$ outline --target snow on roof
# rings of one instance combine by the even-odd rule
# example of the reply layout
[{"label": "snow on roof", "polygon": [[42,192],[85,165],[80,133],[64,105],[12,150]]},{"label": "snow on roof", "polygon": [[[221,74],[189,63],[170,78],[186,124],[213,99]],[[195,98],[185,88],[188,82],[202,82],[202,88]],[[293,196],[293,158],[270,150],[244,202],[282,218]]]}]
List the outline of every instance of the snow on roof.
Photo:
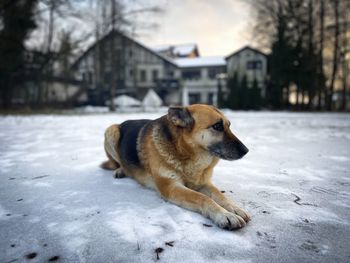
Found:
[{"label": "snow on roof", "polygon": [[160,45],[156,46],[151,48],[151,49],[156,52],[160,52],[169,50],[171,47],[171,45]]},{"label": "snow on roof", "polygon": [[191,43],[189,44],[168,45],[161,45],[153,47],[153,51],[158,52],[170,51],[171,50],[174,55],[184,56],[188,55],[192,52],[197,48],[197,45],[194,43]]},{"label": "snow on roof", "polygon": [[251,47],[248,45],[245,46],[234,52],[225,57],[225,59],[227,59],[231,58],[231,57],[236,55],[248,49],[249,50],[251,50],[264,56],[268,56],[266,54],[259,50],[255,48]]},{"label": "snow on roof", "polygon": [[182,58],[174,59],[175,64],[176,64],[180,67],[195,67],[214,66],[225,66],[226,64],[224,57],[218,56],[207,56],[209,57],[204,57],[186,58]]},{"label": "snow on roof", "polygon": [[177,55],[184,56],[188,55],[193,52],[196,48],[196,44],[180,44],[182,45],[177,45],[173,46],[174,50],[173,49],[173,53]]}]

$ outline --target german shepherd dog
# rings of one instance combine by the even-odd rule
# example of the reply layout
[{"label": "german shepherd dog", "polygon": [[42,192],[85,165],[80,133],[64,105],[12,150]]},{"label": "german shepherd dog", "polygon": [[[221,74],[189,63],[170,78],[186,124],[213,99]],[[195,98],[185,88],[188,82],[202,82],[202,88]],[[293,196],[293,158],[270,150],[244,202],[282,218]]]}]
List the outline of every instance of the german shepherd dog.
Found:
[{"label": "german shepherd dog", "polygon": [[221,228],[231,230],[243,227],[250,220],[250,216],[236,204],[223,195],[211,182],[213,169],[220,159],[235,160],[242,158],[248,151],[247,147],[229,130],[230,122],[219,110],[212,106],[198,104],[185,107],[170,107],[167,114],[155,120],[130,120],[110,126],[106,131],[104,145],[108,159],[100,167],[115,171],[116,178],[130,176],[143,185],[157,190],[164,199],[180,206],[200,213],[209,218]]}]

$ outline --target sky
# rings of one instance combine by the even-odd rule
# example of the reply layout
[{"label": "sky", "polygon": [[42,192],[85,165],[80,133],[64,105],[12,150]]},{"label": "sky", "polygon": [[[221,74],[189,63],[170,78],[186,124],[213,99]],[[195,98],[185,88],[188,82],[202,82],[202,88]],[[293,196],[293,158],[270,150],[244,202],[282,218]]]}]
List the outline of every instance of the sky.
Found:
[{"label": "sky", "polygon": [[[201,56],[226,56],[248,44],[252,44],[252,30],[253,16],[247,0],[120,0],[125,7],[125,13],[135,10],[156,6],[164,10],[160,13],[143,13],[126,17],[131,22],[132,28],[129,35],[148,47],[153,47],[161,45],[196,43],[198,47]],[[82,17],[89,18],[81,21],[73,18],[69,19],[59,20],[60,26],[57,30],[54,40],[54,46],[59,44],[60,33],[62,28],[66,28],[75,34],[78,39],[94,31],[95,22],[94,17],[96,12],[91,6],[90,2],[85,0],[75,2],[75,7],[77,12],[81,12]],[[38,29],[33,32],[27,44],[32,47],[40,48],[46,40],[47,30],[47,23],[41,21]],[[95,40],[90,37],[81,45],[83,49],[87,48]],[[156,28],[149,28],[149,24],[157,24]]]},{"label": "sky", "polygon": [[147,19],[152,19],[158,24],[158,28],[149,32],[139,34],[138,40],[150,47],[158,45],[170,44],[195,43],[198,45],[201,56],[226,56],[245,45],[252,43],[251,25],[252,21],[252,15],[247,0],[163,0],[162,5],[164,13]]}]

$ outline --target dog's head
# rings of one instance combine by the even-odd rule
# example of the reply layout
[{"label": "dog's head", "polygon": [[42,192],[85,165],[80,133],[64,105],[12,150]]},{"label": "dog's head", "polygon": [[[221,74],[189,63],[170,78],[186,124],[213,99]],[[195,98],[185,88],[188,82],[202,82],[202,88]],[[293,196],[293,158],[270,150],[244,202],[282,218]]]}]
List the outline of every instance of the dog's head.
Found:
[{"label": "dog's head", "polygon": [[192,145],[200,147],[204,149],[214,156],[228,160],[236,160],[241,158],[248,153],[248,148],[230,131],[230,123],[224,115],[219,110],[212,106],[199,104],[195,104],[187,107],[170,107],[168,113],[168,120],[174,125],[183,130],[183,136],[186,142]]}]

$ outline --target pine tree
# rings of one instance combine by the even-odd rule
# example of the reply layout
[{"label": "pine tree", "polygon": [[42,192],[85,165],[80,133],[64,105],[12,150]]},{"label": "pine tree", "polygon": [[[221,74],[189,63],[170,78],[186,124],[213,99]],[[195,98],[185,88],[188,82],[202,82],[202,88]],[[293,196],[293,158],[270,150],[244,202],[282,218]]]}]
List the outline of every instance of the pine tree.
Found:
[{"label": "pine tree", "polygon": [[252,109],[257,110],[261,108],[262,104],[261,91],[258,85],[258,83],[256,79],[254,79],[253,84],[251,89],[249,89],[250,96],[250,103],[249,108]]},{"label": "pine tree", "polygon": [[227,106],[228,107],[232,109],[238,109],[239,107],[239,83],[237,73],[235,72],[233,76],[234,77],[229,78],[227,82],[229,93],[226,104]]},{"label": "pine tree", "polygon": [[34,10],[37,4],[38,0],[14,1],[8,1],[0,0],[0,25],[1,23],[0,32],[0,82],[2,102],[2,106],[5,108],[10,108],[11,106],[14,84],[18,82],[25,69],[24,64],[25,41],[29,35],[29,34],[36,26],[34,18]]},{"label": "pine tree", "polygon": [[242,109],[249,109],[249,99],[250,101],[249,95],[248,84],[246,74],[242,79],[239,86],[239,90],[238,94],[239,98],[239,108]]}]

